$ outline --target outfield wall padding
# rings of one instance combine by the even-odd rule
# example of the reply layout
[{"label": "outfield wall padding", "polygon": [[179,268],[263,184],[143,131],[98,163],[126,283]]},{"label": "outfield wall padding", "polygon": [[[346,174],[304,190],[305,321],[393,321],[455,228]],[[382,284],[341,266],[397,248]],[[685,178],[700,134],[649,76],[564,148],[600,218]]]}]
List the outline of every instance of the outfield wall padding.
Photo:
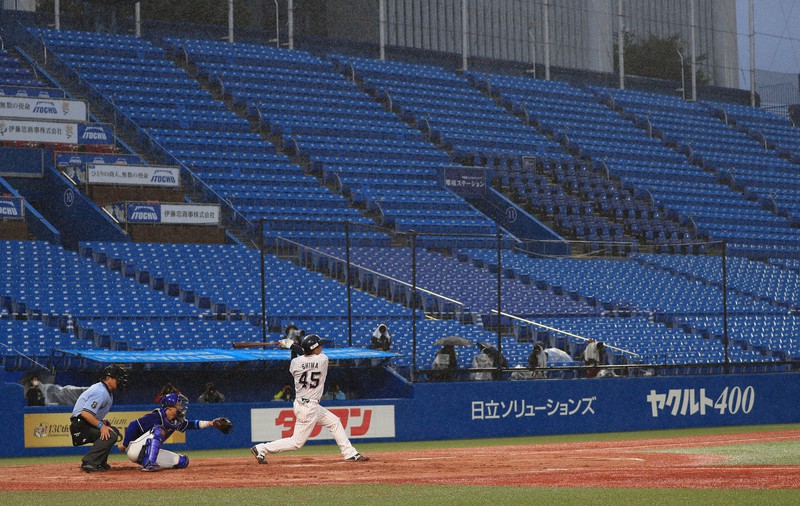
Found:
[{"label": "outfield wall padding", "polygon": [[[354,442],[435,440],[654,430],[697,427],[800,423],[800,376],[796,373],[770,374],[555,380],[503,381],[414,384],[411,399],[366,399],[323,402],[343,419],[346,430]],[[184,442],[168,445],[173,449],[190,453],[192,449],[246,448],[255,443],[290,434],[293,415],[290,403],[277,402],[204,404],[190,402],[189,418],[210,419],[222,415],[228,416],[236,426],[228,437],[212,429],[187,432]],[[69,440],[64,432],[71,410],[64,406],[33,408],[23,406],[21,386],[5,382],[0,390],[0,399],[5,407],[3,425],[7,430],[0,451],[2,457],[85,453],[88,449],[56,444]],[[125,405],[117,404],[110,417],[117,423],[152,409],[154,405]],[[323,429],[311,443],[334,443]]]}]

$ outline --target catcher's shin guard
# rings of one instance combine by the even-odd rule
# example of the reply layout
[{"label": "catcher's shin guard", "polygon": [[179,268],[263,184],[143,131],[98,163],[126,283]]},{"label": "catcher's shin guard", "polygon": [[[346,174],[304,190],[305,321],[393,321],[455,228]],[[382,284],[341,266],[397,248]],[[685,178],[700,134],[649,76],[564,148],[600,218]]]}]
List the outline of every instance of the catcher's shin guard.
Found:
[{"label": "catcher's shin guard", "polygon": [[181,454],[179,454],[179,459],[178,463],[173,467],[176,469],[180,469],[188,467],[189,463],[189,457]]},{"label": "catcher's shin guard", "polygon": [[157,459],[162,443],[161,439],[159,436],[159,431],[154,430],[155,437],[148,439],[145,444],[145,450],[144,457],[142,460],[142,466],[145,467],[156,464]]}]

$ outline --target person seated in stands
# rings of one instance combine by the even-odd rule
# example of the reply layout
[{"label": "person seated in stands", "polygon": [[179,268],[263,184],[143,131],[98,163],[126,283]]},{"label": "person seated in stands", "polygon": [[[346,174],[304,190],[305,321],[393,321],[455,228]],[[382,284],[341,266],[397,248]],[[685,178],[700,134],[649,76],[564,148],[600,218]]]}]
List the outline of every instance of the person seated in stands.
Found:
[{"label": "person seated in stands", "polygon": [[[474,369],[490,369],[494,367],[492,358],[485,351],[488,347],[485,343],[479,342],[478,345],[479,351],[473,358],[471,367]],[[482,371],[477,371],[470,373],[470,378],[473,380],[483,381],[492,379],[492,371],[486,370]]]},{"label": "person seated in stands", "polygon": [[40,387],[41,383],[39,375],[35,375],[31,377],[29,386],[25,393],[25,398],[26,396],[28,406],[45,406],[45,397]]},{"label": "person seated in stands", "polygon": [[382,351],[389,351],[391,347],[391,336],[385,323],[381,323],[375,330],[372,335],[371,338],[370,348]]},{"label": "person seated in stands", "polygon": [[222,393],[217,390],[215,386],[212,382],[206,383],[204,392],[197,399],[199,403],[217,403],[224,402],[225,397]]},{"label": "person seated in stands", "polygon": [[605,347],[603,342],[599,341],[590,340],[583,353],[584,364],[589,368],[586,371],[586,377],[591,378],[597,377],[600,371],[599,367],[603,362],[605,351]]},{"label": "person seated in stands", "polygon": [[181,394],[181,392],[173,383],[171,379],[167,379],[165,383],[160,390],[156,395],[153,402],[160,404],[161,400],[164,395],[171,393]]},{"label": "person seated in stands", "polygon": [[324,394],[322,398],[326,400],[346,400],[347,398],[346,394],[340,388],[339,384],[333,384],[328,391]]},{"label": "person seated in stands", "polygon": [[435,355],[431,369],[438,371],[430,374],[433,381],[451,381],[453,378],[453,372],[457,367],[457,356],[455,346],[451,345],[444,345]]},{"label": "person seated in stands", "polygon": [[528,358],[528,368],[533,371],[533,378],[546,378],[546,372],[540,369],[547,367],[547,354],[541,343],[536,343],[531,353]]},{"label": "person seated in stands", "polygon": [[272,401],[283,401],[292,402],[294,399],[294,395],[293,390],[291,384],[285,384],[273,397]]},{"label": "person seated in stands", "polygon": [[503,371],[499,369],[504,369],[508,368],[508,361],[494,346],[489,346],[482,342],[478,342],[478,346],[481,351],[479,354],[486,354],[491,360],[491,367],[497,370],[491,372],[491,378],[497,380],[503,378]]}]

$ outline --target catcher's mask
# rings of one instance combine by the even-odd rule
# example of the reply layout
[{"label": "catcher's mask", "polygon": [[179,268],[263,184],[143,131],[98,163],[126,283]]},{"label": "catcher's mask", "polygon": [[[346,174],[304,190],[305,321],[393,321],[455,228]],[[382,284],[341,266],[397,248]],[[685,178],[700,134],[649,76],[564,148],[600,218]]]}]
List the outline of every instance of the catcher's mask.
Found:
[{"label": "catcher's mask", "polygon": [[188,398],[181,394],[174,393],[170,393],[163,396],[161,400],[161,407],[163,408],[176,407],[178,417],[184,417],[188,408]]}]

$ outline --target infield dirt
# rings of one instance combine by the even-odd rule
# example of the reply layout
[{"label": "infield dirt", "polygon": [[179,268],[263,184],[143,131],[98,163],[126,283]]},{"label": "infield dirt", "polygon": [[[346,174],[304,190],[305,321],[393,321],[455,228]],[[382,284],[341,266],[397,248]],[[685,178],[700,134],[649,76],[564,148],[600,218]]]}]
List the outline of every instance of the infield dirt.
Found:
[{"label": "infield dirt", "polygon": [[27,466],[6,466],[0,478],[0,489],[10,491],[55,490],[121,490],[175,488],[224,488],[305,485],[311,470],[316,484],[444,484],[563,487],[800,489],[800,465],[726,465],[727,457],[704,453],[697,448],[800,440],[800,431],[772,431],[725,435],[572,443],[496,446],[369,453],[369,462],[344,462],[339,455],[305,455],[288,453],[268,456],[268,465],[259,465],[247,449],[242,449],[242,457],[192,459],[188,469],[143,474],[134,463],[117,461],[109,472],[87,474],[79,469],[79,457],[72,463],[39,464]]}]

